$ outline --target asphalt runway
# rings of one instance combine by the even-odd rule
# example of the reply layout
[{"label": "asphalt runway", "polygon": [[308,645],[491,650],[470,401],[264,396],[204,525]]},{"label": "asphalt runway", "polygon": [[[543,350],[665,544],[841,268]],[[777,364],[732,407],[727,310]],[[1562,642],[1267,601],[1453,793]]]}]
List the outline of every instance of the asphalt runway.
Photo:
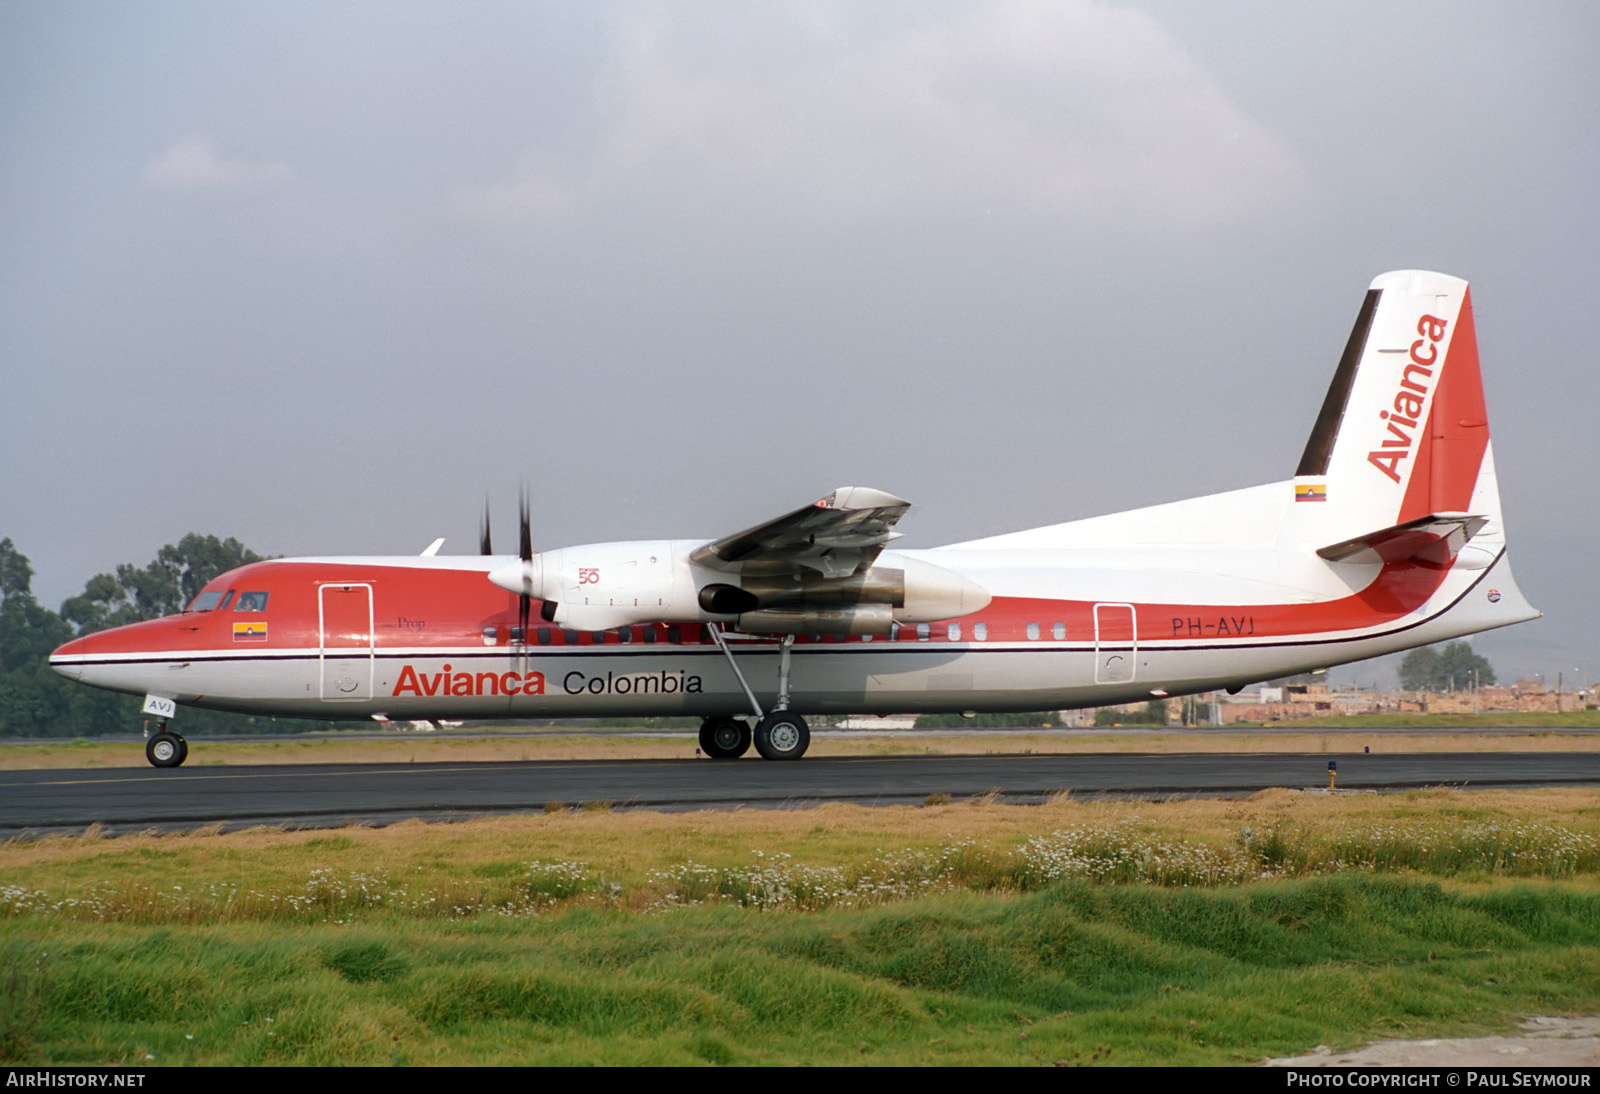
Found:
[{"label": "asphalt runway", "polygon": [[1337,762],[1339,789],[1600,785],[1600,753],[1513,753],[1481,752],[1408,754],[1161,754],[1005,755],[815,758],[793,763],[691,759],[415,764],[375,764],[0,771],[0,838],[76,831],[98,823],[117,833],[144,829],[185,830],[220,822],[229,829],[260,825],[333,827],[351,823],[384,824],[410,818],[441,820],[545,810],[546,805],[606,802],[613,806],[670,810],[751,807],[801,807],[832,801],[878,804],[922,803],[932,793],[962,798],[994,792],[1007,801],[1039,801],[1062,791],[1135,797],[1243,795],[1271,787],[1326,789],[1330,759]]}]

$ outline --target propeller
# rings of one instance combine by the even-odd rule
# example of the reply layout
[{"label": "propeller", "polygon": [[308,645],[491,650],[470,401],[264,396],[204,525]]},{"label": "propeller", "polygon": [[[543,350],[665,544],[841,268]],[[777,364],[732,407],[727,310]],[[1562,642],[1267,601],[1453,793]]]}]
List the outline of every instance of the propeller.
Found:
[{"label": "propeller", "polygon": [[[526,644],[528,640],[528,628],[532,600],[542,592],[540,561],[535,555],[531,530],[532,514],[527,488],[524,484],[520,500],[519,525],[519,552],[517,561],[495,567],[487,575],[492,583],[519,596],[518,630],[520,643]],[[541,609],[541,619],[552,621],[556,605],[550,601],[545,601]],[[486,553],[489,546],[486,517],[482,543]]]},{"label": "propeller", "polygon": [[489,503],[486,496],[484,513],[480,531],[480,555],[488,556],[493,554],[490,526],[490,516]]},{"label": "propeller", "polygon": [[[519,555],[526,575],[527,565],[532,562],[533,555],[531,529],[531,510],[527,489],[525,484],[521,492],[519,509],[520,521]],[[519,621],[523,644],[528,642],[528,629],[531,598],[525,576],[519,598]]]},{"label": "propeller", "polygon": [[[526,488],[524,487],[521,499],[520,558],[524,565],[524,573],[533,559],[533,553],[531,531],[531,509]],[[530,603],[530,596],[526,590],[521,595],[520,611],[522,626],[526,635]],[[557,604],[552,600],[544,600],[541,607],[540,618],[546,622],[553,622]],[[523,590],[527,589],[526,578]]]}]

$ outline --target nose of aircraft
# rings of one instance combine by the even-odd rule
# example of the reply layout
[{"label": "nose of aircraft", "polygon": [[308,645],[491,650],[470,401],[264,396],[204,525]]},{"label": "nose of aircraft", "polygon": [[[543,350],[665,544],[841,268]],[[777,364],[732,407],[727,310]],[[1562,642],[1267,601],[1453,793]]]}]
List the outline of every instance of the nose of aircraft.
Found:
[{"label": "nose of aircraft", "polygon": [[67,642],[52,652],[49,658],[50,667],[67,678],[74,680],[81,680],[83,676],[81,661],[90,651],[92,636],[87,636]]}]

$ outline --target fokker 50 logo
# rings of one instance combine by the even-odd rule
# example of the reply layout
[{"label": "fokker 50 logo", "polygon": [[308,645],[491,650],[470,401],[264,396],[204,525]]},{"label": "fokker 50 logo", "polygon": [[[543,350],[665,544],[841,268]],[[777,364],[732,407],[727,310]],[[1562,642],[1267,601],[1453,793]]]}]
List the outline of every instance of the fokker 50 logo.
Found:
[{"label": "fokker 50 logo", "polygon": [[588,567],[578,567],[579,585],[585,584],[598,583],[599,579],[598,568]]},{"label": "fokker 50 logo", "polygon": [[1388,435],[1382,439],[1380,448],[1369,452],[1368,461],[1398,485],[1402,480],[1401,462],[1413,455],[1413,440],[1426,403],[1438,358],[1438,343],[1443,339],[1448,321],[1424,314],[1418,321],[1417,332],[1421,337],[1412,344],[1392,406],[1393,411],[1380,411],[1379,418],[1386,420]]}]

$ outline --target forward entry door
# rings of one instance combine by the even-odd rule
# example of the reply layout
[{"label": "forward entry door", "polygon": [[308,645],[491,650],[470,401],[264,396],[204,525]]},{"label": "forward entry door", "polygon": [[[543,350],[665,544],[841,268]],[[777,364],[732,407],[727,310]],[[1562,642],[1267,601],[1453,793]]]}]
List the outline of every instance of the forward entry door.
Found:
[{"label": "forward entry door", "polygon": [[369,700],[373,695],[374,665],[374,639],[372,587],[363,583],[322,585],[319,591],[319,613],[321,640],[319,663],[320,693],[323,700],[331,702]]}]

